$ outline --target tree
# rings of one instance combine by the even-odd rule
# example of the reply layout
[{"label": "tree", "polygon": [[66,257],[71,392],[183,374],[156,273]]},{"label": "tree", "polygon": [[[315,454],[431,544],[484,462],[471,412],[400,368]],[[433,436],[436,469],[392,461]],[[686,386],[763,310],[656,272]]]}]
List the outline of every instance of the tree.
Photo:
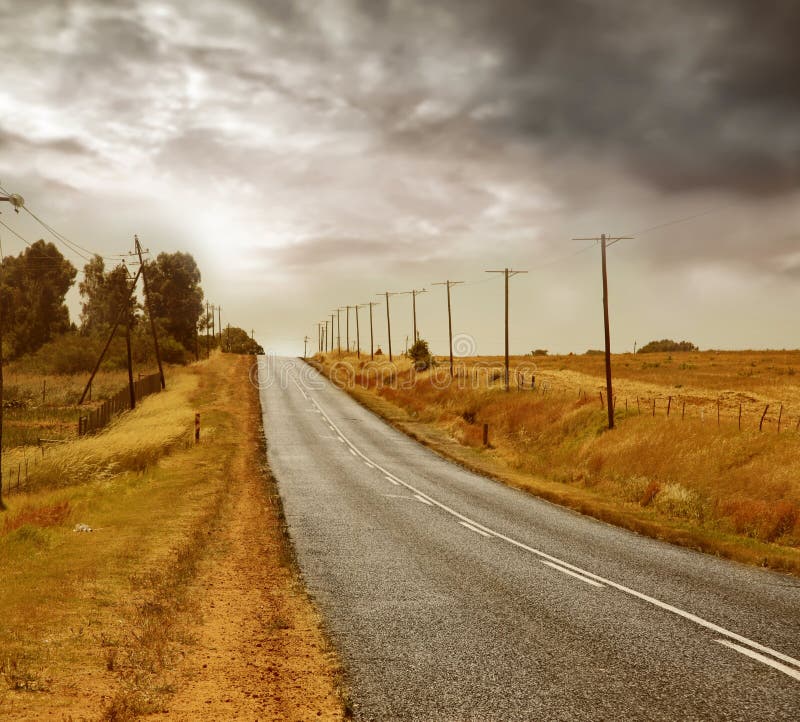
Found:
[{"label": "tree", "polygon": [[425,370],[431,366],[433,361],[429,348],[428,342],[422,339],[419,339],[408,349],[407,356],[412,360],[417,371],[421,371]]},{"label": "tree", "polygon": [[70,329],[69,314],[64,297],[76,278],[77,270],[58,250],[53,243],[38,240],[19,255],[5,257],[0,265],[0,280],[2,304],[2,319],[5,345],[11,358],[34,351],[55,336]]},{"label": "tree", "polygon": [[200,285],[201,275],[198,267],[191,254],[180,252],[159,254],[154,262],[147,262],[146,270],[150,297],[150,309],[157,322],[187,350],[194,351],[197,325],[203,311],[203,292]]},{"label": "tree", "polygon": [[228,352],[243,354],[264,354],[263,348],[254,340],[252,340],[245,330],[238,327],[231,326],[224,330],[222,338],[222,348]]},{"label": "tree", "polygon": [[[83,299],[81,315],[81,331],[86,334],[104,332],[117,321],[121,309],[130,295],[130,282],[125,265],[120,265],[106,272],[102,257],[95,255],[84,267],[84,279],[79,285],[80,294]],[[132,314],[136,312],[137,304],[131,304]]]}]

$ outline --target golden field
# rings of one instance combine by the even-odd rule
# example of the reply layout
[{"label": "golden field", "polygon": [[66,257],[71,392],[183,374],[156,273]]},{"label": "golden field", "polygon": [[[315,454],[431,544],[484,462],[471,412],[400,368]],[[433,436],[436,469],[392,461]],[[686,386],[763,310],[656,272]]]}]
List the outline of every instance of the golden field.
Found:
[{"label": "golden field", "polygon": [[[415,373],[408,358],[370,360],[353,356],[318,355],[315,362],[357,398],[426,443],[472,467],[544,497],[629,528],[745,561],[800,573],[800,351],[731,352],[616,355],[612,361],[617,429],[608,430],[603,355],[514,357],[511,362],[511,392],[504,392],[502,357],[457,359],[455,379],[450,383],[447,359],[438,359],[434,369]],[[483,426],[488,425],[489,447],[483,447]]]}]

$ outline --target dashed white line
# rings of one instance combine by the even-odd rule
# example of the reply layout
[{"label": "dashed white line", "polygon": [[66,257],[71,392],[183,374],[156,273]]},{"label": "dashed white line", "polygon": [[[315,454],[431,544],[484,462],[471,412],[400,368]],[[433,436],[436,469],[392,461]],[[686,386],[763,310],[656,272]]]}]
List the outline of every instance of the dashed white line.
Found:
[{"label": "dashed white line", "polygon": [[370,462],[364,461],[365,466],[366,466],[371,469],[372,469],[376,468]]},{"label": "dashed white line", "polygon": [[352,448],[350,448],[348,449],[353,456],[357,456],[355,452],[354,452]]},{"label": "dashed white line", "polygon": [[433,506],[432,502],[425,498],[419,494],[414,494],[414,498],[418,501],[429,506]]},{"label": "dashed white line", "polygon": [[[354,454],[371,463],[384,474],[386,479],[396,485],[402,485],[412,492],[418,500],[437,507],[474,528],[535,555],[552,567],[566,573],[570,571],[578,578],[588,583],[592,580],[600,586],[606,585],[685,619],[718,634],[747,646],[742,648],[724,639],[726,645],[748,655],[796,678],[800,673],[795,671],[792,667],[800,668],[800,660],[796,659],[698,616],[626,586],[605,578],[576,566],[487,527],[451,508],[396,476],[376,462],[370,459],[348,440],[316,400],[312,398],[311,402],[315,405],[331,427],[339,434],[339,438],[350,447]],[[302,393],[303,389],[293,375],[292,381]],[[781,665],[776,659],[786,663]],[[759,654],[754,649],[765,654]]]},{"label": "dashed white line", "polygon": [[459,521],[458,523],[467,529],[484,537],[489,538],[492,536],[486,532],[471,525],[463,521]]}]

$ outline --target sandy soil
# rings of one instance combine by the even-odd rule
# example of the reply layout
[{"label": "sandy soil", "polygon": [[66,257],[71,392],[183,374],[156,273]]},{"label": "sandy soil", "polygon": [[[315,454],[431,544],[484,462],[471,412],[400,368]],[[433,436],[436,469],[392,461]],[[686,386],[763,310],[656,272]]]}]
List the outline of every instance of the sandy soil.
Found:
[{"label": "sandy soil", "polygon": [[[283,534],[277,491],[259,461],[263,454],[258,441],[258,419],[256,415],[234,469],[238,482],[219,546],[204,565],[191,595],[200,599],[197,625],[188,630],[194,641],[178,675],[183,680],[164,713],[152,716],[157,719],[184,720],[212,719],[217,720],[343,720],[343,706],[339,690],[339,672],[336,659],[323,636],[320,619],[298,581]],[[251,418],[259,412],[250,408]]]}]

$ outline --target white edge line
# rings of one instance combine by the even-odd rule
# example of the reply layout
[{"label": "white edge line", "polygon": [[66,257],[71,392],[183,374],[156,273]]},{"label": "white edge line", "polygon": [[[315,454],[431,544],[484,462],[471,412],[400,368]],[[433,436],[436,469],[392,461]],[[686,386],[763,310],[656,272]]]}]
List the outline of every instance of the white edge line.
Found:
[{"label": "white edge line", "polygon": [[354,457],[357,456],[355,452],[354,452],[352,448],[349,449],[350,452]]},{"label": "white edge line", "polygon": [[540,559],[539,562],[551,568],[573,577],[598,588],[604,588],[604,585],[559,565],[544,559]]},{"label": "white edge line", "polygon": [[463,521],[459,521],[458,523],[467,529],[484,537],[491,538],[491,535]]},{"label": "white edge line", "polygon": [[433,506],[432,502],[425,498],[419,494],[414,494],[415,498],[420,502],[425,504],[429,506]]},{"label": "white edge line", "polygon": [[[455,517],[495,537],[553,563],[625,593],[726,637],[737,641],[750,647],[796,667],[800,670],[800,660],[794,658],[718,625],[703,618],[633,589],[583,569],[525,544],[483,525],[460,513],[422,492],[393,474],[376,462],[372,461],[373,465],[383,473],[389,481],[402,485],[417,495],[426,499],[432,505],[436,506]],[[317,406],[325,419],[333,426],[344,442],[342,433],[315,399],[311,398],[312,403]],[[359,450],[350,441],[344,441],[364,460],[371,460]],[[299,383],[293,378],[295,385],[302,391]]]},{"label": "white edge line", "polygon": [[782,672],[795,679],[800,681],[800,672],[790,667],[752,650],[724,639],[717,639],[716,642],[741,653],[742,654]]},{"label": "white edge line", "polygon": [[394,479],[388,476],[385,476],[385,479],[389,481],[396,486],[399,486],[399,483]]}]

